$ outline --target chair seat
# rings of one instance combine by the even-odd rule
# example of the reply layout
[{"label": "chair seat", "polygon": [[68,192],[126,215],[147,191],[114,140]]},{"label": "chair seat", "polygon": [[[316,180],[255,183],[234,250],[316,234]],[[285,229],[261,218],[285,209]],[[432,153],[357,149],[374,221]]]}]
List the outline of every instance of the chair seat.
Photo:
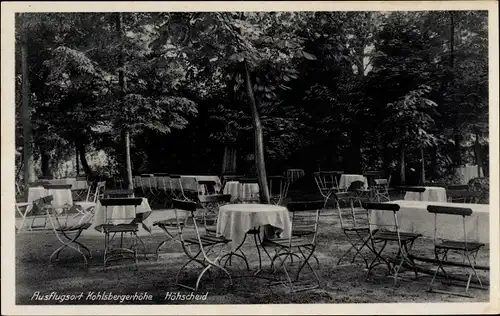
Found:
[{"label": "chair seat", "polygon": [[[377,231],[373,237],[374,240],[383,240],[394,241],[398,241],[398,236],[397,232],[387,231]],[[400,232],[399,235],[402,242],[410,242],[415,240],[416,239],[421,236],[421,234],[413,233]]]},{"label": "chair seat", "polygon": [[[163,227],[167,226],[172,227],[177,227],[177,219],[173,218],[171,219],[163,220],[154,222],[153,225],[154,226]],[[181,222],[179,225],[182,226],[185,224]]]},{"label": "chair seat", "polygon": [[83,230],[88,229],[91,225],[91,223],[81,223],[83,224],[71,225],[63,227],[56,228],[56,231],[66,232]]},{"label": "chair seat", "polygon": [[299,237],[304,236],[311,235],[315,233],[315,231],[310,229],[293,229],[291,233],[293,237],[294,236],[298,236]]},{"label": "chair seat", "polygon": [[[203,247],[216,245],[217,244],[226,244],[231,241],[223,237],[219,237],[209,236],[204,235],[206,236],[200,236],[201,243]],[[199,245],[199,242],[197,238],[187,238],[189,239],[184,239],[184,242],[188,244],[195,244]]]},{"label": "chair seat", "polygon": [[114,232],[137,232],[138,230],[138,226],[135,224],[120,224],[116,225],[103,225],[102,228],[104,231],[113,233]]},{"label": "chair seat", "polygon": [[342,230],[347,231],[355,231],[353,232],[360,231],[364,231],[369,232],[370,228],[367,226],[361,226],[359,227],[346,227]]},{"label": "chair seat", "polygon": [[282,247],[284,248],[295,247],[313,246],[315,245],[311,243],[311,241],[297,237],[292,236],[291,240],[291,244],[289,238],[284,238],[266,239],[263,243],[264,246],[270,245]]},{"label": "chair seat", "polygon": [[465,242],[459,241],[444,241],[440,243],[435,245],[436,248],[448,249],[457,250],[467,250],[465,249],[472,251],[476,250],[484,246],[486,244],[474,242],[467,242],[467,245]]}]

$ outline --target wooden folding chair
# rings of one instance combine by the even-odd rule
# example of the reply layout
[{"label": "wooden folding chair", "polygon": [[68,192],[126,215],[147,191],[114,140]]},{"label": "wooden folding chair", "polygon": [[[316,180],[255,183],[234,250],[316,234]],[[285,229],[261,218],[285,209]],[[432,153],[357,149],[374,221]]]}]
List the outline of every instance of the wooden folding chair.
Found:
[{"label": "wooden folding chair", "polygon": [[184,200],[188,200],[184,195],[184,193],[181,180],[181,176],[172,174],[170,176],[171,193],[172,199]]},{"label": "wooden folding chair", "polygon": [[[142,198],[105,198],[100,200],[101,205],[105,207],[105,213],[106,223],[101,226],[101,230],[105,235],[104,268],[106,268],[108,262],[123,259],[133,259],[138,268],[138,259],[137,254],[138,242],[141,241],[137,234],[138,230],[137,215],[137,206],[142,203]],[[126,216],[118,219],[121,221],[125,221],[125,223],[116,224],[114,223],[117,219],[118,218],[108,217],[108,207],[112,206],[132,206],[134,210],[133,216]],[[120,234],[120,242],[119,247],[113,248],[111,244],[116,234]],[[131,242],[131,247],[124,247],[124,236],[130,234]]]},{"label": "wooden folding chair", "polygon": [[370,193],[371,191],[365,188],[365,183],[362,181],[353,181],[349,186],[346,191],[347,192],[351,192],[355,194],[355,199],[353,200],[358,203],[360,207],[362,207],[362,203],[370,201],[371,197],[370,198]]},{"label": "wooden folding chair", "polygon": [[[469,290],[471,280],[473,275],[474,275],[479,283],[480,289],[484,288],[475,268],[477,255],[479,251],[485,245],[481,243],[469,241],[467,237],[467,232],[465,224],[466,220],[466,216],[470,216],[472,212],[471,208],[466,208],[430,205],[427,207],[427,211],[434,214],[434,239],[433,237],[435,258],[437,262],[437,267],[433,276],[428,291],[433,292],[456,295],[461,296],[470,297]],[[433,284],[440,269],[442,271],[449,284],[454,285],[450,281],[448,272],[444,269],[444,265],[452,265],[454,264],[447,261],[449,252],[461,253],[464,263],[467,259],[468,265],[460,264],[456,266],[465,266],[469,271],[468,279],[465,286],[465,293],[452,292],[433,289]],[[445,216],[462,216],[464,239],[459,241],[443,240],[437,237],[438,231],[437,227],[438,215]]]},{"label": "wooden folding chair", "polygon": [[331,197],[331,195],[339,190],[338,177],[342,175],[344,171],[324,171],[320,172],[315,172],[314,175],[315,181],[319,190],[320,194],[324,197],[324,206],[325,208]]},{"label": "wooden folding chair", "polygon": [[464,190],[449,190],[448,188],[447,193],[447,197],[449,202],[460,203],[477,203],[479,200],[482,194],[483,193],[478,191]]},{"label": "wooden folding chair", "polygon": [[289,186],[289,182],[285,177],[281,176],[269,176],[268,179],[268,185],[270,193],[270,198],[272,203],[276,205],[281,205],[284,201],[287,196]]},{"label": "wooden folding chair", "polygon": [[[338,211],[341,228],[348,241],[351,246],[339,259],[337,262],[337,266],[342,262],[343,258],[347,257],[351,251],[355,251],[354,255],[350,263],[354,263],[357,256],[360,255],[368,269],[369,266],[367,258],[363,255],[362,250],[366,247],[369,240],[370,232],[368,213],[363,207],[361,218],[355,214],[354,201],[357,200],[357,195],[353,192],[337,192],[339,193],[334,193],[336,206]],[[348,205],[347,209],[340,206],[340,201],[347,201]]]},{"label": "wooden folding chair", "polygon": [[[401,232],[400,229],[397,214],[400,208],[399,204],[383,203],[366,203],[362,206],[369,212],[378,211],[388,211],[393,213],[393,225],[383,225],[392,227],[392,231],[385,228],[379,229],[380,224],[371,222],[370,214],[368,215],[370,228],[369,232],[370,236],[368,246],[375,256],[368,268],[367,278],[369,277],[373,268],[380,264],[386,264],[389,271],[394,277],[394,285],[396,285],[398,273],[402,266],[406,264],[413,268],[415,274],[415,278],[418,278],[416,266],[410,254],[411,249],[415,240],[422,235],[417,233]],[[387,258],[382,255],[388,243],[396,243],[398,247],[398,251],[396,256]]]},{"label": "wooden folding chair", "polygon": [[[200,285],[203,275],[212,268],[214,267],[221,271],[228,276],[231,285],[233,284],[231,274],[224,267],[220,265],[220,262],[224,248],[228,245],[229,241],[223,237],[208,236],[201,231],[198,222],[203,219],[203,215],[196,209],[196,203],[191,201],[186,201],[174,199],[173,204],[178,226],[177,224],[181,244],[185,253],[189,259],[179,270],[176,276],[176,284],[181,287],[186,288],[193,291],[197,291]],[[185,271],[190,263],[195,263],[199,265],[204,269],[199,273],[194,286],[183,284],[179,282],[182,272]],[[195,236],[187,236],[186,223],[192,223]],[[187,212],[191,221],[188,221],[186,217],[180,216],[179,211]],[[215,257],[210,255],[214,252],[216,247],[221,247]],[[191,247],[197,248],[197,251],[191,251]],[[201,213],[205,211],[201,209]]]},{"label": "wooden folding chair", "polygon": [[[287,207],[293,218],[298,213],[304,214],[314,211],[313,216],[303,216],[299,224],[296,220],[295,233],[292,219],[292,231],[289,238],[281,238],[267,239],[263,242],[265,246],[272,246],[277,249],[271,261],[271,265],[275,278],[271,279],[269,285],[272,286],[278,284],[286,285],[292,292],[296,292],[318,288],[321,284],[319,277],[315,270],[309,262],[314,255],[317,244],[317,239],[320,211],[323,207],[324,201],[316,201],[298,202],[288,202]],[[296,286],[302,271],[307,266],[314,276],[315,284],[301,287]],[[301,261],[297,271],[295,277],[291,277],[290,268],[293,263],[293,257],[297,258]],[[278,274],[280,270],[283,270],[285,277],[284,281],[279,279]],[[276,267],[273,263],[279,258],[280,262]]]},{"label": "wooden folding chair", "polygon": [[38,208],[45,212],[53,230],[57,238],[62,245],[51,254],[49,261],[51,264],[53,259],[57,261],[62,250],[67,249],[72,249],[78,252],[84,258],[85,268],[88,268],[88,261],[92,256],[91,252],[87,246],[77,240],[81,235],[83,231],[87,230],[91,225],[92,216],[86,215],[77,223],[72,224],[68,223],[68,214],[66,213],[62,216],[56,212],[53,206],[52,208],[51,201],[53,200],[53,196],[47,196],[34,202],[34,208]]},{"label": "wooden folding chair", "polygon": [[374,184],[370,187],[370,189],[373,194],[373,200],[379,203],[382,202],[390,201],[390,190],[391,174],[386,180],[385,178],[379,179],[375,179],[373,180]]}]

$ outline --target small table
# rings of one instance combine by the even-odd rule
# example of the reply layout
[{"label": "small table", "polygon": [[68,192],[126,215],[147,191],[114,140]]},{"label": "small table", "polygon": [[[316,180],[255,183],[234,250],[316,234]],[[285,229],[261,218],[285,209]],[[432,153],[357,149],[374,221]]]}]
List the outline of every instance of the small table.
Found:
[{"label": "small table", "polygon": [[250,200],[258,196],[259,192],[259,185],[256,183],[245,183],[243,184],[237,181],[228,181],[225,185],[223,192],[225,194],[231,194],[231,202],[240,201]]},{"label": "small table", "polygon": [[339,181],[339,188],[342,189],[347,190],[351,184],[353,182],[358,181],[362,181],[364,184],[364,188],[367,189],[368,187],[368,181],[366,177],[362,175],[352,174],[342,174]]},{"label": "small table", "polygon": [[446,189],[441,187],[422,187],[426,189],[425,190],[424,192],[406,192],[404,199],[404,200],[411,201],[424,201],[443,202],[447,202],[447,200]]},{"label": "small table", "polygon": [[217,236],[223,236],[231,240],[231,246],[233,250],[237,249],[244,240],[247,232],[257,227],[268,225],[278,228],[282,230],[281,238],[289,238],[292,226],[288,210],[284,207],[275,205],[261,204],[229,204],[219,208],[217,224]]},{"label": "small table", "polygon": [[[134,214],[144,213],[148,215],[152,212],[151,208],[146,198],[142,198],[142,202],[135,210],[133,206],[111,206],[107,208],[107,215],[106,212],[106,207],[101,205],[100,201],[98,201],[95,207],[94,223],[95,229],[99,231],[99,227],[104,224],[109,224],[109,220],[111,219],[113,224],[126,224],[130,223],[130,218],[134,218]],[[152,221],[149,215],[143,220],[142,225],[144,229],[151,233],[152,225]]]}]

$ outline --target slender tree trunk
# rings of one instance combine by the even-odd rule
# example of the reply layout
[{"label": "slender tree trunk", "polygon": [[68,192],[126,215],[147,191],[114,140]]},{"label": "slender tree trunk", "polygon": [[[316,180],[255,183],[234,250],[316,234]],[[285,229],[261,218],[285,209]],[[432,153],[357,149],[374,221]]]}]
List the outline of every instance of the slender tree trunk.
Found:
[{"label": "slender tree trunk", "polygon": [[349,149],[349,154],[347,158],[347,163],[348,165],[347,172],[354,174],[358,174],[361,173],[361,141],[362,143],[361,136],[361,132],[358,125],[352,128],[351,137],[351,143]]},{"label": "slender tree trunk", "polygon": [[401,155],[400,160],[401,158],[400,165],[400,174],[401,184],[404,185],[406,181],[405,180],[406,173],[405,168],[405,150],[403,145],[401,148]]},{"label": "slender tree trunk", "polygon": [[50,177],[51,176],[50,165],[50,155],[42,148],[38,148],[40,149],[41,157],[41,167],[42,175],[46,177]]},{"label": "slender tree trunk", "polygon": [[79,175],[80,173],[79,166],[80,168],[79,163],[79,153],[78,148],[75,142],[75,152],[76,168],[76,175]]},{"label": "slender tree trunk", "polygon": [[[119,82],[122,94],[122,98],[126,95],[127,85],[125,74],[125,60],[123,42],[124,34],[123,36],[122,21],[122,13],[118,12],[116,15],[116,30],[122,46],[121,51],[119,58]],[[133,190],[132,171],[130,152],[130,132],[127,130],[124,131],[125,154],[126,174],[125,185],[129,190]]]},{"label": "slender tree trunk", "polygon": [[424,185],[425,183],[426,176],[425,173],[425,160],[424,151],[423,147],[420,148],[421,160],[421,185]]},{"label": "slender tree trunk", "polygon": [[247,62],[244,60],[244,74],[246,90],[250,102],[250,107],[252,115],[252,121],[254,130],[255,144],[255,160],[260,190],[260,199],[261,203],[270,204],[270,199],[267,181],[267,177],[266,172],[264,155],[263,132],[263,128],[257,109],[256,101],[254,96],[253,89]]},{"label": "slender tree trunk", "polygon": [[236,173],[236,149],[230,146],[226,145],[224,149],[224,153],[222,171],[223,174],[232,174]]},{"label": "slender tree trunk", "polygon": [[91,169],[88,163],[86,158],[86,154],[85,145],[82,143],[77,142],[77,149],[79,156],[80,162],[81,160],[82,167],[86,175],[90,178],[94,177]]},{"label": "slender tree trunk", "polygon": [[478,177],[481,177],[481,169],[482,163],[481,158],[480,147],[479,138],[480,136],[478,131],[476,131],[476,135],[475,150],[475,160],[477,167],[478,173]]},{"label": "slender tree trunk", "polygon": [[28,53],[28,49],[26,39],[23,37],[21,45],[22,91],[22,114],[23,136],[23,144],[24,174],[24,182],[26,185],[35,181],[33,138],[30,103],[31,96],[29,78]]},{"label": "slender tree trunk", "polygon": [[[450,19],[450,39],[449,44],[450,42],[450,57],[449,62],[450,70],[449,68],[450,74],[449,83],[452,87],[454,78],[454,43],[455,39],[454,34],[455,30],[454,19],[454,11],[449,11]],[[455,146],[455,163],[458,168],[462,164],[461,149],[461,140],[462,138],[460,133],[460,129],[458,121],[457,113],[455,113],[455,124],[454,128],[455,136],[454,134]],[[454,103],[453,93],[451,102]]]}]

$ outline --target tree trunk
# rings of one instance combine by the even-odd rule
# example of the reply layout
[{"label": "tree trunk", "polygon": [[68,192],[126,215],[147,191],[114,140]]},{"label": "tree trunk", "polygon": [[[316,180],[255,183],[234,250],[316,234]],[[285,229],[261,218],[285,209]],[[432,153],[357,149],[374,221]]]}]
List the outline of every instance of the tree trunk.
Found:
[{"label": "tree trunk", "polygon": [[224,153],[222,170],[222,174],[235,174],[236,172],[236,149],[230,146],[226,145],[224,149]]},{"label": "tree trunk", "polygon": [[401,148],[401,153],[400,170],[400,180],[402,185],[404,185],[406,181],[405,180],[406,173],[405,168],[405,150],[403,145]]},{"label": "tree trunk", "polygon": [[[123,40],[122,17],[122,13],[118,12],[116,15],[116,30],[118,34],[118,37],[121,43],[121,50],[119,58],[119,83],[121,90],[122,94],[122,98],[125,96],[127,88],[127,84],[125,76],[125,57],[124,53]],[[132,171],[130,152],[130,132],[126,129],[123,134],[125,146],[125,158],[126,172],[125,185],[129,190],[133,190]]]},{"label": "tree trunk", "polygon": [[24,171],[24,182],[26,185],[35,181],[33,139],[30,103],[31,95],[28,74],[29,76],[28,59],[28,49],[26,39],[23,38],[21,44],[21,54],[22,82],[22,114],[23,136],[23,149]]},{"label": "tree trunk", "polygon": [[270,198],[268,189],[264,155],[263,133],[263,129],[262,125],[257,109],[256,101],[253,93],[253,89],[247,62],[244,60],[244,74],[246,90],[250,102],[250,107],[252,115],[252,121],[254,130],[255,144],[255,160],[257,171],[258,180],[260,189],[260,203],[270,204]]},{"label": "tree trunk", "polygon": [[78,151],[80,162],[81,160],[82,167],[86,175],[90,178],[94,177],[91,169],[86,159],[86,154],[85,145],[82,143],[77,143],[77,153]]},{"label": "tree trunk", "polygon": [[79,161],[79,153],[78,148],[75,143],[75,150],[76,166],[76,175],[78,176],[80,173],[79,168],[80,170]]},{"label": "tree trunk", "polygon": [[[449,11],[450,17],[450,55],[449,64],[450,70],[449,68],[450,73],[449,84],[453,86],[454,72],[453,74],[454,62],[454,39],[455,41],[454,34],[455,30],[454,19],[454,11]],[[454,128],[455,136],[454,134],[455,148],[455,157],[454,161],[457,167],[459,167],[462,165],[461,148],[461,137],[457,114],[455,111],[455,124]],[[451,102],[454,104],[454,99],[452,94]]]},{"label": "tree trunk", "polygon": [[133,185],[132,172],[131,165],[130,146],[130,135],[128,131],[126,131],[125,134],[125,138],[126,156],[126,160],[127,174],[126,183],[128,184],[128,188],[129,190],[133,190],[134,189]]},{"label": "tree trunk", "polygon": [[46,152],[45,152],[43,148],[40,148],[41,158],[41,167],[42,175],[46,177],[49,177],[53,175],[51,175],[50,166],[50,155]]},{"label": "tree trunk", "polygon": [[424,150],[421,146],[420,150],[421,158],[421,185],[424,185],[425,183],[426,176],[425,173],[425,163]]},{"label": "tree trunk", "polygon": [[359,127],[353,127],[351,134],[351,143],[348,149],[348,154],[345,160],[346,162],[346,171],[351,174],[361,174],[361,144],[362,140],[361,132]]},{"label": "tree trunk", "polygon": [[482,164],[481,157],[480,149],[479,136],[480,138],[479,132],[476,131],[476,135],[475,150],[475,160],[477,167],[478,173],[478,177],[482,177],[481,172],[481,168]]}]

